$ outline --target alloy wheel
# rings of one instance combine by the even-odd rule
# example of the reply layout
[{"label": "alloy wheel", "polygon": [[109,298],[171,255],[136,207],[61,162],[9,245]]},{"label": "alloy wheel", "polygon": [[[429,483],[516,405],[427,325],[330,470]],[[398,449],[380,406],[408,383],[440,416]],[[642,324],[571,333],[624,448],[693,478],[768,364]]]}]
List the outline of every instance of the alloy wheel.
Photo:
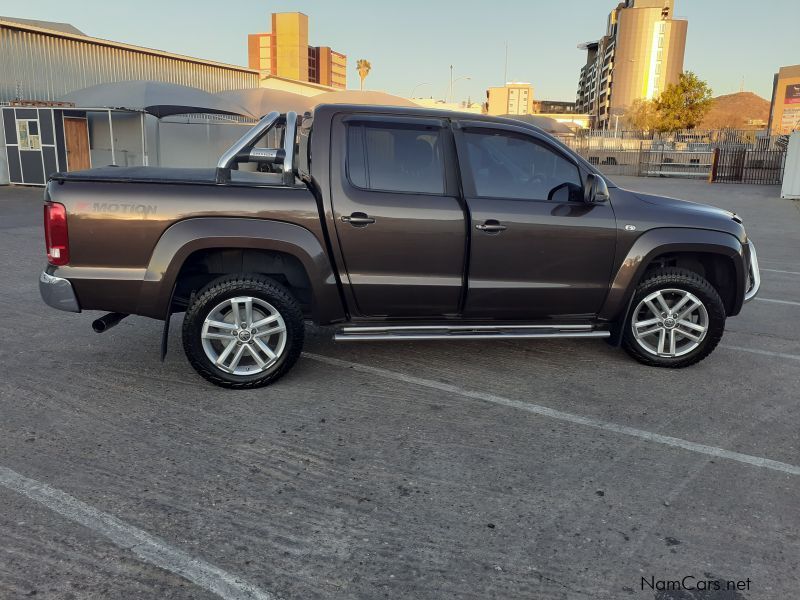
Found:
[{"label": "alloy wheel", "polygon": [[262,373],[271,367],[279,360],[286,346],[287,336],[286,325],[283,318],[276,308],[262,299],[250,296],[241,296],[228,299],[220,303],[209,312],[203,323],[201,334],[203,349],[208,359],[219,369],[233,375],[248,376]]},{"label": "alloy wheel", "polygon": [[632,332],[638,345],[651,355],[671,358],[683,356],[693,351],[701,344],[707,333],[709,325],[709,318],[707,310],[702,301],[695,295],[683,290],[671,288],[656,291],[643,298],[635,308],[631,321]]}]

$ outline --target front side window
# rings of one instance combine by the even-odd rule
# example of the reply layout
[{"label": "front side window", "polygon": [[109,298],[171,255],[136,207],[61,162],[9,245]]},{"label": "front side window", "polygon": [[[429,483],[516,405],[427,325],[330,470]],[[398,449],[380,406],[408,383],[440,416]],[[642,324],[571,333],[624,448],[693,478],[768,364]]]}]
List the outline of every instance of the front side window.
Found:
[{"label": "front side window", "polygon": [[358,187],[370,190],[433,194],[445,194],[445,175],[441,129],[437,127],[376,124],[348,124],[347,172],[351,183]]},{"label": "front side window", "polygon": [[477,197],[537,200],[561,200],[565,194],[553,194],[555,190],[564,189],[566,183],[580,189],[581,181],[577,166],[543,144],[530,137],[507,132],[465,132],[468,157]]}]

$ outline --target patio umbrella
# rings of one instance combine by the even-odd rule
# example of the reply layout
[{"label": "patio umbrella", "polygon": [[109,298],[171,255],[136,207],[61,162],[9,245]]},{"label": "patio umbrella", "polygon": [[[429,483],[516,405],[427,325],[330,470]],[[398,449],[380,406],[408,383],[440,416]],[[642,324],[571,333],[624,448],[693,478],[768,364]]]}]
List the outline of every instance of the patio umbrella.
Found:
[{"label": "patio umbrella", "polygon": [[411,107],[419,108],[419,105],[404,98],[383,92],[373,91],[344,90],[338,91],[327,92],[311,97],[315,105],[324,104],[348,104]]},{"label": "patio umbrella", "polygon": [[246,109],[229,100],[193,87],[153,81],[123,81],[114,83],[101,84],[74,91],[64,96],[60,100],[73,103],[80,108],[110,108],[143,111],[159,118],[177,114],[202,113],[250,116]]},{"label": "patio umbrella", "polygon": [[243,107],[255,118],[259,118],[273,111],[284,113],[291,111],[302,114],[306,111],[311,110],[316,103],[309,97],[285,91],[265,88],[228,90],[217,93],[216,96]]},{"label": "patio umbrella", "polygon": [[574,135],[573,130],[565,124],[548,117],[533,115],[524,115],[506,114],[501,117],[522,121],[536,126],[548,133],[555,135]]}]

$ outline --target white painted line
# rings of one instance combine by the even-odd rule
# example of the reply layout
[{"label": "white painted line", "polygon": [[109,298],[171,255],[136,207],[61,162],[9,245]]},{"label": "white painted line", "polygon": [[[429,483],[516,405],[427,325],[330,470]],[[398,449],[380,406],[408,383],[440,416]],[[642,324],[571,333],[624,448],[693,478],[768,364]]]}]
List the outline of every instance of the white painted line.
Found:
[{"label": "white painted line", "polygon": [[767,298],[757,297],[753,299],[763,302],[782,304],[796,306],[800,306],[800,302],[794,301],[783,300],[773,299]]},{"label": "white painted line", "polygon": [[253,586],[233,575],[185,552],[170,546],[166,542],[122,521],[107,513],[100,511],[60,490],[22,475],[0,465],[0,484],[17,493],[24,495],[66,518],[80,524],[105,537],[119,547],[130,550],[142,560],[162,569],[169,571],[226,600],[274,600],[274,596]]},{"label": "white painted line", "polygon": [[786,274],[795,275],[800,275],[800,272],[784,270],[762,268],[759,270],[769,272]]},{"label": "white painted line", "polygon": [[785,353],[754,349],[723,344],[719,346],[728,349],[746,352],[756,354],[781,358],[798,361],[800,361],[800,355],[796,355]]},{"label": "white painted line", "polygon": [[408,375],[384,369],[310,353],[302,353],[303,357],[338,367],[350,368],[356,371],[441,391],[517,409],[563,421],[613,432],[668,446],[680,448],[702,454],[731,460],[758,467],[765,468],[793,475],[800,475],[800,466],[793,465],[761,457],[744,454],[630,427],[562,411],[531,403],[510,399],[489,393],[466,390],[453,385]]}]

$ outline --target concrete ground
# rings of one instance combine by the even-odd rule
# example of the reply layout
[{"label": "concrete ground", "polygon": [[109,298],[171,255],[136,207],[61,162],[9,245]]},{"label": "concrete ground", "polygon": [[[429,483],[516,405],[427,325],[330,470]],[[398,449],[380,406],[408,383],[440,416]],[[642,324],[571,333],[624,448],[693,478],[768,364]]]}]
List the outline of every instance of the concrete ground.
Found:
[{"label": "concrete ground", "polygon": [[[305,354],[291,373],[272,388],[230,392],[211,386],[193,372],[181,350],[178,322],[174,322],[166,364],[158,362],[160,323],[134,316],[100,337],[89,328],[94,315],[58,313],[40,302],[36,280],[44,263],[39,190],[0,188],[0,322],[4,337],[0,358],[0,598],[94,599],[107,598],[532,598],[783,599],[797,597],[800,517],[799,401],[800,373],[800,204],[779,199],[779,188],[619,177],[616,182],[630,188],[689,198],[738,211],[757,245],[763,268],[762,294],[729,323],[721,348],[698,366],[679,371],[645,368],[601,341],[333,344],[329,330],[309,329]],[[683,579],[743,582],[737,592],[665,591],[666,582]]]}]

